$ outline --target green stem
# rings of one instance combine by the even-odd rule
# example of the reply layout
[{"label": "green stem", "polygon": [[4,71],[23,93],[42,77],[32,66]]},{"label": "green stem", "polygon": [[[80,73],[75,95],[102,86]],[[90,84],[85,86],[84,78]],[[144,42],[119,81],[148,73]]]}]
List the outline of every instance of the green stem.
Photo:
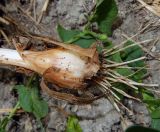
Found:
[{"label": "green stem", "polygon": [[18,101],[16,105],[10,113],[8,117],[9,120],[13,117],[17,110],[20,106],[20,102]]},{"label": "green stem", "polygon": [[45,130],[41,121],[38,117],[37,120],[37,121],[40,126],[41,132],[45,132]]},{"label": "green stem", "polygon": [[26,86],[28,89],[35,78],[36,76],[34,73],[29,79],[26,85]]},{"label": "green stem", "polygon": [[8,117],[6,117],[0,122],[3,124],[0,124],[0,129],[1,131],[5,131],[5,129],[8,123],[14,115],[19,107],[20,107],[20,102],[18,101],[16,105],[10,113]]},{"label": "green stem", "polygon": [[86,35],[82,32],[82,33],[79,34],[74,37],[68,41],[65,42],[67,43],[72,43],[78,40],[82,37]]},{"label": "green stem", "polygon": [[86,30],[85,29],[84,33],[92,36],[102,41],[102,42],[107,41],[108,41],[108,38],[106,34],[96,33],[92,31]]}]

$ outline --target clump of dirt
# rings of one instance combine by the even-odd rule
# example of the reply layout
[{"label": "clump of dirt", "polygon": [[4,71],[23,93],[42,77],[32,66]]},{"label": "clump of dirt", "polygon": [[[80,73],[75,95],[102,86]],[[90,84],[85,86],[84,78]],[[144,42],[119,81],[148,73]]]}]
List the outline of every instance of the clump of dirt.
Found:
[{"label": "clump of dirt", "polygon": [[[11,0],[7,0],[6,3],[6,8],[11,16],[14,18],[21,28],[21,30],[26,30],[31,33],[48,36],[57,39],[59,39],[56,29],[57,24],[60,24],[66,28],[71,29],[82,29],[84,24],[87,22],[87,16],[92,10],[95,4],[93,0],[66,0],[68,1],[60,0],[50,0],[47,9],[43,14],[41,22],[37,25],[37,21],[39,17],[45,1],[43,0],[35,0],[35,4],[29,2],[32,2],[28,0],[14,2]],[[96,101],[93,104],[81,106],[77,105],[72,105],[64,101],[56,100],[50,97],[44,93],[42,93],[42,97],[47,101],[50,107],[50,111],[47,117],[43,121],[45,127],[47,131],[65,131],[66,119],[65,114],[58,112],[56,108],[51,106],[56,106],[60,107],[69,113],[73,113],[80,117],[80,124],[84,132],[99,132],[103,131],[107,132],[116,131],[123,131],[120,121],[120,116],[113,107],[107,99],[103,98]],[[118,28],[114,30],[113,34],[110,38],[115,44],[119,44],[124,41],[129,37],[131,37],[139,32],[139,34],[132,38],[134,41],[138,42],[150,39],[153,39],[154,46],[150,42],[144,46],[149,50],[156,52],[160,52],[160,21],[158,17],[153,14],[145,8],[141,6],[141,4],[134,0],[130,0],[126,1],[122,0],[117,0],[117,4],[119,9],[119,17],[122,23]],[[12,93],[12,89],[14,85],[25,80],[21,78],[21,73],[18,78],[13,71],[6,70],[1,70],[0,73],[0,99],[0,108],[11,108],[15,105],[16,99]],[[149,114],[146,108],[142,103],[138,103],[133,101],[127,100],[126,105],[133,110],[136,114],[131,117],[132,123],[137,124],[141,124],[146,126],[150,126],[151,120]],[[13,130],[14,132],[23,131],[38,131],[39,129],[35,120],[27,114],[22,114],[24,115],[18,117],[18,124],[20,124],[18,128]],[[156,61],[150,61],[149,64],[153,70],[149,71],[151,75],[149,82],[150,81],[160,84],[160,80],[159,76],[160,72],[160,68],[155,71],[154,68],[160,64]],[[42,50],[44,45],[39,42],[31,42],[37,49]],[[10,46],[3,42],[0,47],[14,48],[14,46]],[[145,30],[141,31],[146,25],[149,25]],[[11,81],[7,78],[12,78]],[[11,124],[15,122],[13,120]],[[12,31],[15,29],[11,29]]]}]

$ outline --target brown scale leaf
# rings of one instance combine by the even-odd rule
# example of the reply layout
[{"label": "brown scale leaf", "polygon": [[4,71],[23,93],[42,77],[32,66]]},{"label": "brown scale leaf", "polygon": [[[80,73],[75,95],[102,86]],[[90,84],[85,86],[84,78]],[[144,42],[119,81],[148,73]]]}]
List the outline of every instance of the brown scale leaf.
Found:
[{"label": "brown scale leaf", "polygon": [[44,80],[43,78],[40,84],[41,87],[44,92],[45,92],[52,97],[58,99],[67,101],[74,104],[87,104],[91,103],[96,100],[104,96],[104,94],[98,95],[100,96],[90,97],[78,97],[72,94],[70,94],[59,92],[52,90],[48,87],[44,81]]}]

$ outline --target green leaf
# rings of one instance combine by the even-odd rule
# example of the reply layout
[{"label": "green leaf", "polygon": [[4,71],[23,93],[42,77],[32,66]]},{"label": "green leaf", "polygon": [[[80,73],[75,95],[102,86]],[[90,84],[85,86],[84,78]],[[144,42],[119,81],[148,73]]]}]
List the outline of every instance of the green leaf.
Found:
[{"label": "green leaf", "polygon": [[20,105],[23,109],[24,111],[28,112],[32,112],[33,111],[32,107],[31,103],[32,104],[31,96],[31,92],[29,88],[28,90],[24,85],[16,85],[15,87],[18,91],[18,96],[19,94],[18,98],[20,103]]},{"label": "green leaf", "polygon": [[57,29],[59,36],[63,42],[67,42],[68,41],[74,37],[80,34],[82,32],[79,30],[68,30],[64,28],[60,25],[58,23]]},{"label": "green leaf", "polygon": [[[117,68],[116,71],[120,74],[124,76],[127,76],[133,73],[133,71],[129,69],[123,68]],[[119,52],[118,53],[111,55],[109,59],[111,60],[119,63],[123,62],[123,59],[122,61],[121,56]]]},{"label": "green leaf", "polygon": [[43,100],[40,99],[38,94],[38,90],[37,87],[27,88],[23,85],[19,85],[17,86],[16,87],[17,91],[18,89],[18,96],[19,94],[18,98],[20,103],[20,105],[24,110],[24,111],[33,113],[36,117],[36,118],[40,119],[44,117],[48,114],[48,107],[47,103]]},{"label": "green leaf", "polygon": [[131,127],[127,128],[125,132],[160,132],[158,130],[154,129],[141,126],[133,125],[135,126],[129,126]]},{"label": "green leaf", "polygon": [[[143,102],[153,106],[160,106],[160,99],[154,99],[154,97],[151,99],[144,99]],[[143,97],[144,97],[144,96],[143,95]]]},{"label": "green leaf", "polygon": [[83,33],[79,30],[68,30],[64,28],[60,25],[58,25],[57,29],[60,39],[64,42],[71,41],[69,40],[75,39],[77,40],[73,43],[76,44],[83,48],[88,48],[96,41],[92,36],[88,35],[83,36]]},{"label": "green leaf", "polygon": [[[139,58],[140,57],[144,56],[144,53],[142,49],[140,49],[142,48],[137,45],[136,45],[134,46],[133,46],[124,50],[121,52],[121,56],[123,60],[127,61]],[[131,41],[127,41],[124,45],[124,47],[134,44],[135,44],[135,43]],[[137,63],[138,62],[134,62],[129,64],[131,66],[137,66]],[[138,65],[139,66],[143,66],[145,65],[139,64]]]},{"label": "green leaf", "polygon": [[151,113],[151,117],[155,119],[160,118],[160,107],[158,108]]},{"label": "green leaf", "polygon": [[44,117],[48,114],[48,107],[47,102],[39,98],[38,93],[38,89],[36,87],[32,87],[34,88],[31,88],[31,95],[32,105],[33,111],[32,111],[36,117],[40,119]]},{"label": "green leaf", "polygon": [[[126,76],[127,76],[133,73],[132,70],[124,68],[115,68],[117,69],[113,69],[121,75]],[[119,63],[123,62],[121,58],[119,51],[118,53],[112,55],[107,58],[108,59],[115,62]],[[127,90],[129,87],[124,84],[118,82],[117,84],[117,82],[113,84],[115,87],[120,89],[124,91],[128,91]],[[123,96],[121,94],[115,92],[122,100]],[[113,47],[113,46],[114,45],[111,45],[105,48],[109,49]]]},{"label": "green leaf", "polygon": [[100,31],[107,34],[109,37],[112,33],[112,31],[111,31],[113,23],[116,19],[117,18],[118,10],[115,0],[97,0],[97,3],[94,15],[94,17],[92,17],[91,21],[93,22],[97,22],[99,27]]},{"label": "green leaf", "polygon": [[118,53],[114,54],[110,56],[111,60],[119,63],[123,62],[121,58],[119,51]]},{"label": "green leaf", "polygon": [[82,128],[80,126],[78,122],[78,119],[76,117],[72,116],[71,115],[68,119],[67,124],[66,132],[82,132]]},{"label": "green leaf", "polygon": [[4,117],[1,121],[0,119],[0,132],[7,132],[6,129],[7,125],[9,121],[8,117]]},{"label": "green leaf", "polygon": [[36,100],[32,101],[35,102],[33,103],[37,105],[33,105],[33,109],[34,111],[33,112],[36,117],[41,119],[41,118],[45,117],[48,113],[48,107],[47,103],[43,100],[39,101],[40,100]]},{"label": "green leaf", "polygon": [[[106,58],[116,62],[120,63],[136,59],[142,57],[144,54],[143,50],[138,46],[134,46],[130,48],[128,48],[122,51],[112,55],[108,58]],[[129,78],[140,82],[146,73],[146,69],[144,69],[145,65],[144,61],[142,60],[140,61],[139,61],[128,64],[129,67],[139,67],[139,69],[138,70],[134,70],[126,68],[117,68],[116,71],[120,74],[124,76],[130,76]],[[125,47],[129,45],[134,44],[132,41],[128,41],[124,46]],[[108,47],[110,48],[114,47],[112,46]]]},{"label": "green leaf", "polygon": [[[128,61],[139,58],[145,55],[144,54],[144,53],[142,49],[137,45],[134,46],[130,48],[128,48],[121,52],[121,56],[124,61]],[[145,66],[144,61],[137,61],[139,62],[134,62],[127,65],[134,67],[141,67]],[[125,43],[124,47],[134,44],[135,44],[135,43],[131,41],[127,41],[129,42]]]},{"label": "green leaf", "polygon": [[[120,52],[122,60],[124,61],[128,61],[136,59],[141,57],[144,56],[144,53],[142,49],[137,45],[134,46],[126,49],[121,52]],[[147,71],[144,67],[146,66],[144,60],[139,60],[141,61],[134,62],[127,65],[134,68],[135,67],[139,67],[139,69],[138,70],[134,70],[135,73],[132,77],[133,80],[138,81],[140,82],[143,78],[144,76],[147,72]],[[124,47],[126,47],[126,46],[134,44],[135,43],[131,41],[127,41],[129,42],[125,43]]]},{"label": "green leaf", "polygon": [[160,119],[152,119],[151,127],[156,129],[160,131]]}]

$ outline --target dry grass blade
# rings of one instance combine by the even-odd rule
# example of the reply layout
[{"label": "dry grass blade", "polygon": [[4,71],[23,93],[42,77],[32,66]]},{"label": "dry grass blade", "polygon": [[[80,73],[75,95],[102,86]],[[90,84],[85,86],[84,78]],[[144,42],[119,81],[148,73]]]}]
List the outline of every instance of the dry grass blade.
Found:
[{"label": "dry grass blade", "polygon": [[[146,40],[141,42],[135,43],[131,45],[126,46],[123,48],[121,48],[113,52],[109,53],[107,49],[105,53],[105,49],[103,52],[105,57],[113,55],[119,52],[127,49],[141,44],[146,43],[153,41],[153,39],[148,39],[150,40]],[[129,38],[128,39],[129,41]],[[107,54],[108,53],[110,54]]]},{"label": "dry grass blade", "polygon": [[5,23],[3,24],[9,25],[11,23],[5,19],[1,17],[0,18],[0,22]]},{"label": "dry grass blade", "polygon": [[12,16],[11,16],[6,8],[5,6],[4,8],[4,6],[0,4],[0,8],[5,14],[5,16],[3,16],[3,19],[7,21],[9,24],[13,24],[17,30],[21,32],[21,33],[25,33],[27,36],[31,36],[28,29],[23,26]]},{"label": "dry grass blade", "polygon": [[[0,109],[0,114],[3,114],[12,112],[14,108],[5,108],[3,109],[4,108]],[[19,109],[15,112],[18,113],[23,113],[25,111],[21,109]]]},{"label": "dry grass blade", "polygon": [[41,22],[43,15],[46,11],[49,3],[49,0],[46,0],[43,6],[39,16],[38,19],[37,24],[39,24]]},{"label": "dry grass blade", "polygon": [[24,10],[18,5],[17,4],[18,9],[31,20],[35,25],[36,26],[44,31],[46,31],[46,30],[43,26],[39,25],[33,17]]},{"label": "dry grass blade", "polygon": [[158,6],[156,11],[156,8],[152,7],[144,2],[143,0],[136,0],[139,2],[147,9],[151,12],[159,17],[160,17],[160,9],[159,11],[158,7],[159,9],[160,7],[159,7]]},{"label": "dry grass blade", "polygon": [[34,18],[24,10],[19,6],[17,4],[18,9],[29,18],[32,20],[30,21],[33,21],[37,26],[37,24]]},{"label": "dry grass blade", "polygon": [[10,108],[5,108],[7,109],[0,109],[0,114],[8,113],[12,111],[14,109]]}]

